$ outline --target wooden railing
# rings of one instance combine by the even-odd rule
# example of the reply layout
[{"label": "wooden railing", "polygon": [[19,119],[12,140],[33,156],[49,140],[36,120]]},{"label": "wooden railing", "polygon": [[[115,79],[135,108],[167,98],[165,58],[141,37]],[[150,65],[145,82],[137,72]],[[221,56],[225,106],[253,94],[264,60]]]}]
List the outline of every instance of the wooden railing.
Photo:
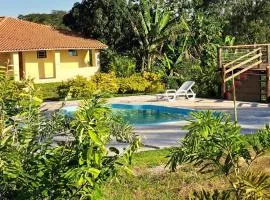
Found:
[{"label": "wooden railing", "polygon": [[221,68],[222,79],[222,83],[221,92],[223,97],[226,91],[226,82],[230,81],[231,80],[254,67],[260,68],[262,64],[270,63],[270,54],[269,56],[270,49],[270,45],[241,45],[237,46],[230,46],[220,47],[218,50],[218,63],[220,70]]},{"label": "wooden railing", "polygon": [[[254,67],[259,66],[262,62],[262,57],[261,48],[258,48],[238,58],[231,62],[226,64],[223,66],[224,74],[225,77],[224,82],[226,82],[232,79],[250,69]],[[227,77],[226,77],[228,73],[235,71],[233,70],[237,70],[237,72]],[[232,64],[234,64],[240,60],[244,60],[242,59],[247,59],[235,65]],[[251,55],[252,55],[252,57],[248,57]]]},{"label": "wooden railing", "polygon": [[218,60],[219,58],[219,66],[221,69],[221,66],[226,64],[248,53],[255,50],[256,49],[261,48],[262,58],[263,63],[270,63],[270,44],[256,44],[252,45],[244,45],[226,46],[221,46],[218,51],[219,55]]}]

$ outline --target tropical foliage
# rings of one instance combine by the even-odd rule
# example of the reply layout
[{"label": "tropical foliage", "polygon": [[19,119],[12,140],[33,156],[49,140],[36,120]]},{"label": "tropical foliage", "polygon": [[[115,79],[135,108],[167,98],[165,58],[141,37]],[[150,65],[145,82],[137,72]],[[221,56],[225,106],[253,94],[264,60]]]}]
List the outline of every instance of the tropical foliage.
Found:
[{"label": "tropical foliage", "polygon": [[[87,0],[74,4],[73,8],[63,17],[64,24],[71,30],[86,37],[99,39],[109,45],[110,49],[102,52],[102,57],[101,62],[103,72],[114,72],[118,76],[130,76],[131,72],[151,71],[183,81],[183,76],[196,81],[200,88],[198,91],[204,91],[202,94],[198,93],[199,96],[216,96],[220,94],[218,85],[220,81],[216,67],[217,47],[227,43],[225,42],[228,37],[235,38],[235,44],[267,43],[269,39],[269,14],[270,10],[269,1],[265,0],[258,1],[254,0],[236,1],[232,0],[224,1],[220,0],[212,1],[201,1],[195,0],[185,1],[167,0],[150,1],[142,0],[137,1],[113,0]],[[60,18],[65,13],[58,11],[53,11],[51,15],[33,14],[22,16],[20,18],[40,23],[51,24],[57,27],[62,26]],[[197,73],[193,74],[194,70],[189,70],[190,65],[194,69],[198,69]],[[197,78],[198,73],[202,78]]]},{"label": "tropical foliage", "polygon": [[141,70],[151,70],[151,68],[154,63],[156,57],[162,50],[163,45],[165,40],[172,39],[180,32],[181,28],[181,20],[179,15],[175,15],[170,8],[166,6],[166,1],[162,0],[156,0],[158,1],[151,0],[149,1],[145,0],[141,0],[136,4],[132,5],[133,9],[128,15],[132,29],[136,39],[139,44],[139,48],[136,52],[140,62]]},{"label": "tropical foliage", "polygon": [[112,60],[109,64],[109,72],[113,72],[117,77],[129,77],[135,73],[136,73],[136,61],[134,58],[126,56],[122,56],[115,54],[112,59]]},{"label": "tropical foliage", "polygon": [[95,38],[100,40],[104,42],[112,48],[121,52],[127,49],[128,51],[132,41],[132,37],[133,35],[129,32],[129,28],[127,18],[122,14],[128,9],[127,4],[125,0],[86,0],[79,3],[75,3],[73,7],[65,17],[64,15],[64,23],[72,30],[86,37]]},{"label": "tropical foliage", "polygon": [[[0,77],[0,199],[84,199],[99,198],[101,185],[120,171],[129,172],[127,166],[139,144],[138,138],[134,137],[132,127],[118,116],[112,114],[102,98],[95,92],[118,93],[148,93],[162,91],[165,83],[167,88],[178,88],[185,80],[194,80],[196,84],[194,89],[199,96],[216,96],[219,92],[219,75],[217,69],[217,47],[221,45],[260,43],[269,43],[270,4],[268,0],[217,0],[213,1],[199,0],[85,0],[75,4],[69,12],[54,11],[50,14],[39,14],[21,15],[19,18],[39,23],[48,24],[61,29],[69,29],[85,37],[98,39],[109,45],[110,49],[102,52],[102,72],[90,78],[77,77],[59,84],[54,92],[61,98],[88,98],[73,117],[69,118],[60,112],[44,115],[40,109],[41,101],[31,81],[20,84],[16,83],[7,76]],[[270,184],[268,175],[252,170],[254,165],[270,148],[270,130],[269,126],[246,138],[240,134],[240,127],[227,116],[220,113],[202,112],[192,114],[187,127],[188,133],[178,147],[172,148],[167,166],[173,171],[181,165],[180,171],[185,172],[185,164],[192,165],[202,174],[210,174],[225,180],[222,189],[211,191],[206,190],[194,191],[189,199],[269,199]],[[130,145],[122,154],[115,148],[105,148],[112,137],[119,141],[129,141]],[[53,138],[57,135],[71,136],[72,140],[56,143]],[[172,183],[171,178],[176,174],[170,174],[166,187]],[[151,180],[160,183],[158,178],[152,176]],[[184,180],[182,174],[178,180]],[[45,88],[44,93],[50,92]],[[169,194],[163,194],[168,198]]]},{"label": "tropical foliage", "polygon": [[[98,95],[93,96],[83,103],[79,110],[70,118],[62,112],[56,112],[49,115],[45,115],[40,108],[42,101],[36,97],[34,86],[31,81],[26,82],[23,89],[17,90],[14,82],[6,77],[0,77],[0,81],[10,90],[5,93],[5,88],[1,87],[0,92],[0,184],[0,189],[1,199],[87,199],[98,198],[99,194],[99,187],[107,180],[117,175],[120,170],[129,173],[127,166],[131,161],[131,157],[139,146],[139,139],[133,135],[133,131],[126,125],[120,125],[121,121],[117,120],[118,127],[112,126],[114,119],[110,110],[105,104],[106,102]],[[130,144],[124,152],[120,153],[118,149],[112,147],[108,149],[107,146],[112,137],[130,142]],[[53,138],[58,135],[65,139],[58,142]]]},{"label": "tropical foliage", "polygon": [[224,29],[226,33],[232,35],[236,38],[238,43],[244,44],[265,43],[269,43],[269,26],[270,2],[266,0],[261,1],[247,0],[248,1],[231,2],[231,6],[227,8],[228,11],[231,10],[231,14],[228,13],[226,17],[229,22]]},{"label": "tropical foliage", "polygon": [[[224,176],[227,180],[231,187],[224,191],[227,195],[228,199],[234,198],[239,199],[262,199],[268,197],[270,185],[268,175],[251,172],[251,168],[256,159],[261,156],[270,149],[270,130],[269,126],[247,139],[240,135],[240,127],[235,123],[230,120],[229,116],[219,113],[208,112],[200,112],[191,114],[190,124],[185,127],[188,131],[187,135],[185,137],[181,142],[181,146],[173,149],[170,155],[170,159],[168,165],[172,171],[176,169],[177,165],[181,165],[185,163],[191,163],[200,169],[199,172],[204,173],[214,172],[217,175]],[[200,199],[210,199],[210,194],[204,191],[205,192],[193,194]]]}]

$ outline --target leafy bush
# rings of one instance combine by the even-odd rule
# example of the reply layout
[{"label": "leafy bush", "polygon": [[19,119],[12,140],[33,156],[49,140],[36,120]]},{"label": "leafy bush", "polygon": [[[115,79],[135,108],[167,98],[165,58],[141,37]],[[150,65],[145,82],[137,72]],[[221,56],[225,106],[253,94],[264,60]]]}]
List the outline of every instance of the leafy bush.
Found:
[{"label": "leafy bush", "polygon": [[150,93],[155,93],[164,91],[164,85],[161,81],[161,77],[158,74],[149,72],[144,72],[142,76],[143,76],[143,78],[147,80],[149,83],[150,81],[150,85],[146,88],[145,92]]},{"label": "leafy bush", "polygon": [[70,90],[71,84],[71,80],[69,81],[63,82],[58,86],[57,91],[59,97],[62,98],[68,97],[67,96]]},{"label": "leafy bush", "polygon": [[20,83],[15,82],[13,78],[8,75],[4,73],[5,74],[0,74],[0,86],[1,84],[0,91],[0,110],[5,110],[6,114],[9,115],[18,113],[20,110],[21,109],[17,106],[16,106],[18,101],[21,99],[21,92],[23,91],[25,83],[24,82]]},{"label": "leafy bush", "polygon": [[96,86],[92,83],[86,78],[81,76],[78,76],[73,79],[71,79],[65,82],[62,82],[58,87],[58,93],[59,97],[64,98],[68,96],[68,97],[75,98],[81,98],[88,97],[96,90]]},{"label": "leafy bush", "polygon": [[136,60],[133,58],[129,58],[131,57],[125,56],[115,55],[111,63],[110,64],[110,71],[116,74],[117,77],[128,77],[135,73],[136,64]]},{"label": "leafy bush", "polygon": [[121,78],[119,80],[119,87],[120,85],[119,92],[122,93],[152,93],[159,92],[164,90],[164,86],[161,81],[160,77],[156,74],[148,72],[144,72],[143,74],[138,73],[133,75],[129,77]]},{"label": "leafy bush", "polygon": [[185,81],[191,80],[195,81],[195,85],[193,87],[194,92],[199,96],[202,97],[217,97],[219,94],[219,84],[220,86],[218,75],[219,77],[219,75],[215,69],[208,68],[203,68],[199,65],[191,63],[186,62],[185,66],[176,69],[177,75],[171,76],[164,76],[162,79],[166,85],[166,88],[174,89],[178,89]]},{"label": "leafy bush", "polygon": [[163,77],[162,78],[162,79],[165,84],[167,89],[178,89],[180,87],[183,82],[182,78],[181,77],[173,76],[165,76]]},{"label": "leafy bush", "polygon": [[99,73],[88,79],[86,78],[81,76],[77,76],[77,77],[61,83],[58,87],[58,95],[62,98],[68,97],[71,98],[85,98],[91,96],[94,92],[98,92],[117,93],[119,88],[118,83],[118,81],[114,73]]},{"label": "leafy bush", "polygon": [[109,48],[108,49],[101,51],[101,58],[102,56],[101,63],[101,72],[104,73],[111,73],[111,72],[115,73],[117,77],[126,77],[131,76],[134,72],[135,74],[136,63],[136,59],[133,57],[129,55],[128,56],[124,55],[122,55]]},{"label": "leafy bush", "polygon": [[187,163],[191,163],[200,168],[199,171],[204,173],[213,172],[218,175],[223,175],[232,186],[227,191],[233,194],[236,199],[264,199],[269,193],[270,185],[268,181],[268,176],[260,173],[253,174],[251,171],[251,167],[256,159],[270,149],[270,128],[268,127],[258,132],[258,134],[246,140],[240,133],[240,127],[236,124],[226,115],[219,113],[208,112],[200,112],[191,114],[190,124],[184,127],[189,131],[183,140],[181,146],[173,149],[169,157],[170,157],[169,165],[172,170],[176,169],[177,165]]},{"label": "leafy bush", "polygon": [[121,78],[120,77],[119,86],[120,84],[119,92],[122,93],[130,93],[128,94],[134,93],[138,93],[145,92],[148,87],[149,87],[151,83],[141,76],[141,74],[135,74],[129,77]]},{"label": "leafy bush", "polygon": [[118,142],[131,142],[133,139],[135,135],[134,136],[133,128],[128,122],[124,120],[120,114],[114,113],[112,116],[112,121],[111,119],[109,125],[110,127],[111,135],[115,137]]},{"label": "leafy bush", "polygon": [[49,83],[35,84],[36,89],[37,87],[38,93],[39,97],[45,100],[58,100],[60,98],[58,94],[58,87],[62,84],[58,82],[56,83]]},{"label": "leafy bush", "polygon": [[119,88],[119,86],[117,78],[114,73],[98,73],[91,77],[90,81],[93,83],[96,89],[101,92],[116,93],[118,92]]},{"label": "leafy bush", "polygon": [[141,73],[134,74],[129,77],[118,77],[118,79],[114,73],[99,73],[93,76],[89,79],[79,76],[73,79],[61,83],[58,87],[58,94],[60,98],[70,97],[71,98],[83,98],[88,97],[95,92],[100,93],[111,93],[115,94],[120,93],[129,93],[127,94],[136,93],[153,93],[160,92],[164,90],[164,85],[161,81],[161,77],[156,74],[148,72],[144,72],[146,73],[140,74]]},{"label": "leafy bush", "polygon": [[[19,112],[7,114],[6,107],[1,107],[0,112],[0,156],[1,160],[0,171],[0,189],[1,199],[91,199],[98,198],[99,189],[100,185],[110,178],[117,175],[119,171],[124,171],[128,172],[127,165],[130,161],[134,151],[138,148],[139,142],[137,138],[133,138],[130,145],[121,155],[116,148],[107,149],[106,146],[111,138],[110,122],[111,118],[111,111],[108,107],[104,106],[104,100],[99,96],[93,96],[86,101],[84,103],[76,113],[74,119],[69,119],[60,112],[53,113],[50,117],[44,117],[40,110],[41,100],[34,96],[35,92],[33,85],[30,81],[24,90],[19,93],[20,98],[14,105],[19,108]],[[52,145],[53,136],[61,133],[61,134],[71,134],[75,139],[62,145]]]}]

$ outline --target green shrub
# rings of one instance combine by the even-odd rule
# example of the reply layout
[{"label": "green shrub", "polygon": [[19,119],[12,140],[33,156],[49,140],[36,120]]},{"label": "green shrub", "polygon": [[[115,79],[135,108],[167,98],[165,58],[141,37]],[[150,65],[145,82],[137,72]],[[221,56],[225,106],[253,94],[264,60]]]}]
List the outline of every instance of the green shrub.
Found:
[{"label": "green shrub", "polygon": [[111,63],[110,64],[110,70],[115,73],[117,77],[128,77],[135,73],[136,64],[136,60],[133,58],[127,57],[129,56],[125,56],[115,55]]},{"label": "green shrub", "polygon": [[162,80],[166,86],[167,89],[178,89],[181,85],[183,82],[182,78],[181,77],[173,76],[165,76],[161,78],[163,79]]},{"label": "green shrub", "polygon": [[63,82],[58,86],[57,91],[58,94],[60,98],[65,98],[68,94],[70,90],[71,85],[70,81],[72,80],[64,82]]},{"label": "green shrub", "polygon": [[[132,156],[139,146],[139,138],[135,137],[130,141],[130,145],[122,152],[113,147],[107,148],[108,143],[112,137],[110,124],[112,119],[112,112],[109,108],[105,106],[106,102],[101,97],[96,95],[91,97],[83,103],[75,114],[73,119],[69,118],[60,111],[53,113],[48,117],[44,117],[40,109],[41,100],[34,96],[35,92],[33,84],[30,81],[19,94],[20,98],[15,103],[15,107],[21,108],[15,113],[9,113],[5,106],[0,108],[0,156],[1,160],[0,175],[0,189],[1,199],[11,199],[15,200],[30,199],[98,199],[101,185],[108,180],[113,177],[124,172],[129,172],[128,166],[132,160]],[[66,141],[57,145],[52,145],[54,135],[63,134],[64,132],[73,137],[73,141]],[[122,126],[118,126],[118,135],[121,138],[130,138],[126,133],[126,125],[125,130],[121,130]],[[14,83],[9,80],[0,80],[3,85],[10,85]],[[10,105],[8,102],[4,105]],[[17,94],[17,90],[13,92]]]},{"label": "green shrub", "polygon": [[161,81],[160,76],[159,76],[156,74],[148,72],[144,72],[143,74],[139,74],[139,73],[131,75],[133,76],[123,78],[119,78],[119,83],[120,87],[119,89],[119,93],[153,93],[160,92],[164,90],[164,85]]},{"label": "green shrub", "polygon": [[99,74],[95,74],[90,80],[98,91],[102,92],[113,93],[117,93],[119,89],[118,79],[114,73],[97,73]]},{"label": "green shrub", "polygon": [[58,87],[58,95],[62,98],[64,98],[68,96],[72,98],[82,98],[87,97],[93,93],[96,89],[95,85],[88,80],[87,78],[81,76],[77,76],[73,79],[71,79],[65,82],[62,82]]},{"label": "green shrub", "polygon": [[150,85],[147,87],[145,92],[150,93],[155,93],[164,91],[165,87],[163,82],[162,84],[161,78],[158,74],[149,72],[144,72],[142,76],[143,76],[143,78],[147,80],[149,83],[150,81]]},{"label": "green shrub", "polygon": [[187,62],[185,62],[183,67],[182,65],[175,69],[175,71],[174,76],[163,76],[162,79],[168,89],[178,89],[183,83],[183,82],[191,80],[196,82],[195,83],[195,84],[192,89],[193,89],[196,94],[201,97],[217,97],[219,94],[219,86],[220,84],[219,79],[219,75],[215,69],[208,68],[202,67],[197,63]]},{"label": "green shrub", "polygon": [[[229,192],[234,195],[235,199],[266,199],[270,186],[269,181],[269,177],[265,174],[258,172],[252,171],[252,166],[256,159],[262,156],[270,150],[270,130],[269,126],[259,131],[254,137],[246,138],[241,136],[241,127],[231,120],[229,116],[222,113],[216,113],[209,111],[191,113],[189,121],[190,123],[184,127],[188,132],[181,142],[180,146],[173,148],[170,155],[169,154],[170,159],[168,164],[173,171],[180,165],[188,163],[192,164],[198,168],[200,173],[207,173],[212,172],[219,175],[223,175],[230,185],[231,187],[224,191]],[[207,198],[198,198],[201,199],[209,199]]]},{"label": "green shrub", "polygon": [[37,89],[39,97],[45,100],[58,100],[60,98],[58,92],[58,87],[62,84],[58,82],[56,83],[49,83],[35,84],[35,86]]},{"label": "green shrub", "polygon": [[106,49],[101,52],[101,58],[102,56],[101,63],[101,67],[102,65],[101,72],[104,73],[108,73],[113,72],[118,77],[126,77],[130,76],[135,73],[136,64],[136,60],[134,57],[121,55],[111,49]]},{"label": "green shrub", "polygon": [[15,113],[19,112],[19,108],[16,106],[17,102],[21,99],[20,92],[21,94],[22,90],[24,84],[22,83],[19,84],[14,81],[13,77],[11,77],[8,75],[4,74],[0,74],[0,86],[1,84],[0,91],[0,112],[3,108],[7,114],[17,114]]},{"label": "green shrub", "polygon": [[86,78],[81,76],[77,76],[77,77],[61,83],[58,88],[58,93],[61,98],[69,97],[72,98],[82,98],[87,97],[92,94],[96,91],[108,93],[117,93],[119,88],[118,81],[114,73],[99,73],[88,79]]},{"label": "green shrub", "polygon": [[134,74],[129,77],[116,77],[115,73],[99,73],[93,76],[89,79],[79,76],[75,78],[61,83],[57,88],[59,97],[62,98],[68,97],[73,98],[82,98],[87,97],[94,92],[117,94],[118,93],[125,94],[125,93],[129,94],[136,93],[153,93],[160,92],[164,90],[164,85],[161,80],[160,76],[156,74],[148,72],[141,74]]},{"label": "green shrub", "polygon": [[151,83],[144,78],[139,74],[135,74],[129,77],[121,78],[120,79],[119,83],[120,85],[119,92],[122,93],[138,93],[145,92],[147,87],[149,87]]}]

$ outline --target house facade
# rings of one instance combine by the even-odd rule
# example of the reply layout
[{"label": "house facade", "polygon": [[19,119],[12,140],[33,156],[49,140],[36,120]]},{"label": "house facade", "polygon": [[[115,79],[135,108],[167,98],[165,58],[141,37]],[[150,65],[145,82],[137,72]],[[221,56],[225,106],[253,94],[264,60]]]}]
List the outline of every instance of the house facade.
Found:
[{"label": "house facade", "polygon": [[108,47],[99,41],[75,36],[70,33],[62,32],[51,27],[22,20],[8,17],[0,17],[0,69],[5,70],[9,73],[13,73],[15,81],[19,81],[26,78],[32,78],[37,83],[60,82],[74,77],[78,75],[90,77],[100,70],[100,51]]}]

